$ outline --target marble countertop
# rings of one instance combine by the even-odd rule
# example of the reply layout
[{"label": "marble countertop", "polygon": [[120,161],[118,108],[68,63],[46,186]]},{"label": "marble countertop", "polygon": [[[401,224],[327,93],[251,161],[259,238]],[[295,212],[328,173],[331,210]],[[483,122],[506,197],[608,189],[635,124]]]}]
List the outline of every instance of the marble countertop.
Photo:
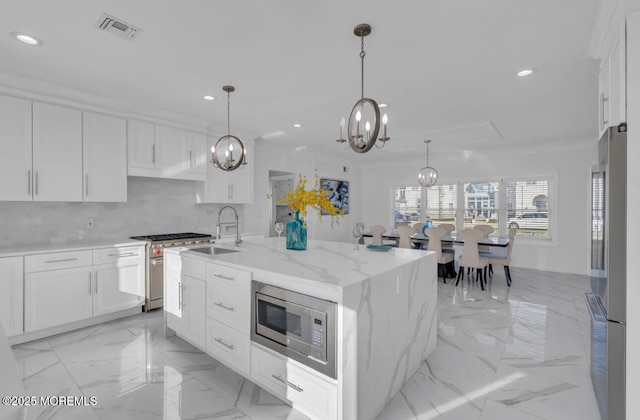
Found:
[{"label": "marble countertop", "polygon": [[393,248],[387,251],[372,251],[361,245],[358,250],[354,250],[354,245],[350,243],[310,240],[305,251],[286,250],[285,238],[272,237],[243,242],[238,248],[229,245],[220,247],[239,249],[239,252],[214,255],[203,254],[184,248],[170,248],[164,252],[178,252],[191,257],[204,259],[232,267],[252,270],[256,278],[256,271],[278,274],[282,278],[298,279],[326,285],[331,287],[344,288],[432,254],[430,251],[411,249]]},{"label": "marble countertop", "polygon": [[140,241],[127,239],[122,240],[86,241],[82,241],[67,243],[19,245],[5,248],[0,248],[0,257],[6,257],[17,256],[55,252],[76,251],[81,250],[120,246],[134,246],[145,245],[146,241]]}]

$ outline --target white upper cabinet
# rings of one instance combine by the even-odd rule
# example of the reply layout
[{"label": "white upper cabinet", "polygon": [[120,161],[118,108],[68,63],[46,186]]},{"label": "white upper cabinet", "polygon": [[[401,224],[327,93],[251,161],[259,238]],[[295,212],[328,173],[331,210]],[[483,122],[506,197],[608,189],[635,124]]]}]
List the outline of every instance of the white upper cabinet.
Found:
[{"label": "white upper cabinet", "polygon": [[84,184],[83,193],[84,201],[93,202],[127,202],[127,126],[126,119],[89,112],[83,112],[83,151],[84,173],[83,180]]},{"label": "white upper cabinet", "polygon": [[4,96],[0,96],[0,180],[0,200],[7,201],[32,201],[32,105],[31,101],[27,100]]},{"label": "white upper cabinet", "polygon": [[[253,161],[255,158],[253,154],[253,145],[245,143],[245,147],[247,150],[247,164],[233,171],[225,171],[216,167],[210,163],[207,166],[207,176],[206,180],[198,190],[196,200],[197,203],[221,203],[244,204],[253,202]],[[209,148],[214,144],[210,143]]]},{"label": "white upper cabinet", "polygon": [[612,32],[611,43],[604,57],[601,62],[599,80],[599,126],[600,136],[609,127],[618,125],[626,120],[626,28],[624,22],[620,27]]},{"label": "white upper cabinet", "polygon": [[206,159],[206,141],[204,135],[136,120],[128,120],[128,174],[132,176],[140,176],[204,181],[206,175],[204,170]]},{"label": "white upper cabinet", "polygon": [[33,165],[32,188],[34,201],[63,201],[67,202],[82,201],[82,114],[80,110],[55,105],[33,102]]},{"label": "white upper cabinet", "polygon": [[129,120],[127,129],[128,131],[128,159],[129,175],[137,175],[137,170],[142,169],[154,169],[156,160],[155,145],[155,124],[134,120]]}]

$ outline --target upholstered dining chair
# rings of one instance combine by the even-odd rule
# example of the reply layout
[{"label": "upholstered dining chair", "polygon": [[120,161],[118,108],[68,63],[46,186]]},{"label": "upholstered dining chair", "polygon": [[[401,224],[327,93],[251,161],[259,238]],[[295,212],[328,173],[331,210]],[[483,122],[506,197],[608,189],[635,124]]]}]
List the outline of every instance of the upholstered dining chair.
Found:
[{"label": "upholstered dining chair", "polygon": [[480,280],[482,290],[484,290],[484,284],[486,280],[486,268],[489,262],[489,259],[485,257],[480,257],[478,249],[478,241],[484,237],[481,231],[474,229],[466,229],[458,233],[458,236],[464,241],[463,248],[463,253],[459,259],[459,267],[456,284],[456,287],[460,280],[464,275],[464,268],[476,268],[476,281]]},{"label": "upholstered dining chair", "polygon": [[375,245],[381,245],[383,244],[382,235],[386,232],[386,228],[384,226],[378,225],[372,225],[369,229],[372,235],[372,244]]},{"label": "upholstered dining chair", "polygon": [[[474,228],[484,233],[484,238],[488,238],[490,234],[494,232],[494,228],[492,226],[485,224],[481,224],[479,225],[475,225]],[[477,245],[481,256],[485,256],[486,257],[485,253],[491,253],[491,248],[487,245]],[[490,263],[488,267],[490,277],[493,272],[492,266]]]},{"label": "upholstered dining chair", "polygon": [[509,265],[511,261],[512,251],[515,239],[516,233],[516,228],[511,228],[508,233],[509,241],[507,248],[506,254],[507,255],[503,257],[498,255],[492,254],[487,254],[489,264],[495,264],[504,266],[505,280],[508,286],[510,286],[512,281],[511,279]]},{"label": "upholstered dining chair", "polygon": [[401,225],[396,228],[399,238],[398,246],[401,248],[411,248],[411,236],[414,232],[413,226],[405,225]]},{"label": "upholstered dining chair", "polygon": [[449,274],[454,275],[455,271],[454,266],[454,254],[442,252],[441,238],[447,234],[443,228],[437,227],[430,227],[425,230],[426,235],[429,237],[428,250],[436,252],[438,267],[438,276],[443,278],[443,281],[446,285],[446,278]]},{"label": "upholstered dining chair", "polygon": [[[442,223],[437,226],[441,228],[442,228],[446,231],[446,235],[450,235],[456,228],[454,224],[446,223]],[[447,253],[455,254],[455,251],[453,247],[453,242],[446,242],[442,244],[442,252]]]}]

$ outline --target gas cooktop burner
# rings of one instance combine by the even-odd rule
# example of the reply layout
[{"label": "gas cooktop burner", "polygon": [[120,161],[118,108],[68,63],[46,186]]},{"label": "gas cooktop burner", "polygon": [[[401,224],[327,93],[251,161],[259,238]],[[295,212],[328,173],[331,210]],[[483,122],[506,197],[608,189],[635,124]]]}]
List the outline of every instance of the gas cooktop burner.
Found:
[{"label": "gas cooktop burner", "polygon": [[189,232],[184,233],[159,234],[153,235],[133,236],[129,238],[131,239],[149,241],[158,241],[179,240],[184,239],[207,238],[212,236],[209,234],[205,234]]}]

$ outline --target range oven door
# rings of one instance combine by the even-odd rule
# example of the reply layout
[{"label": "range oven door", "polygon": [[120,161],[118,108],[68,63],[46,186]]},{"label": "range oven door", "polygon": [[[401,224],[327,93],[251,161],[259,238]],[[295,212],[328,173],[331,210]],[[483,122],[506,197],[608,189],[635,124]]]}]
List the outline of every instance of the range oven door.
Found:
[{"label": "range oven door", "polygon": [[251,336],[252,340],[336,379],[335,365],[336,343],[335,337],[336,307],[334,303],[253,281],[252,285],[253,293],[252,318],[252,327]]}]

